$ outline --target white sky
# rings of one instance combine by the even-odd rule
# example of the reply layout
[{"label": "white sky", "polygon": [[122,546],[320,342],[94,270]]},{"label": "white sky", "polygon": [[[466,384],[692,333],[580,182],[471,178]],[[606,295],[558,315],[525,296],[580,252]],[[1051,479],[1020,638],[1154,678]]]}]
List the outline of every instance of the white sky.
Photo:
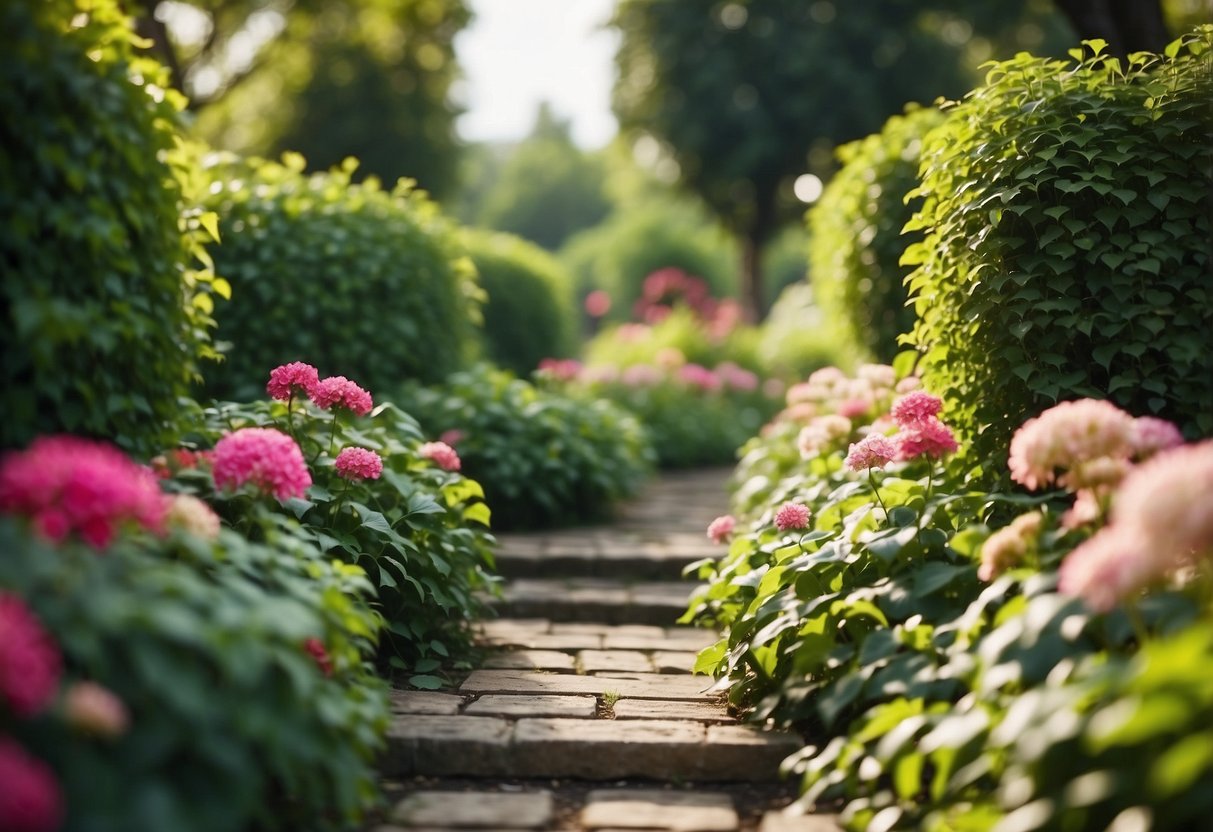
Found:
[{"label": "white sky", "polygon": [[615,32],[598,29],[610,16],[615,0],[469,0],[476,19],[456,37],[455,50],[465,78],[456,97],[467,111],[456,124],[462,138],[472,141],[509,141],[523,138],[531,130],[539,103],[547,99],[558,116],[571,120],[574,141],[586,149],[600,148],[609,141],[618,128],[610,110],[610,90],[614,80],[613,59],[618,39]]}]

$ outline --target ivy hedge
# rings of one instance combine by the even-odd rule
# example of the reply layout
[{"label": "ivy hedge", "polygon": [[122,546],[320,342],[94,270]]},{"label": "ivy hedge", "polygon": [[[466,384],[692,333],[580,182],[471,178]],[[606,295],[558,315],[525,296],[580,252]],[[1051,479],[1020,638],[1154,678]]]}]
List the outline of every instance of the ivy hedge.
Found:
[{"label": "ivy hedge", "polygon": [[1213,432],[1213,366],[1208,345],[1213,323],[1209,240],[1213,210],[1212,71],[1213,27],[1206,26],[1167,47],[1165,57],[1139,53],[1124,61],[1103,54],[1104,43],[1092,40],[1068,62],[1022,55],[991,67],[985,84],[949,109],[946,122],[930,134],[923,151],[922,186],[911,193],[926,199],[908,229],[926,232],[924,240],[908,249],[902,262],[916,267],[907,282],[919,317],[911,341],[922,353],[923,382],[949,401],[948,417],[970,443],[969,462],[1004,459],[1013,426],[1058,400],[1083,396],[1105,397],[1130,411],[1155,414],[1177,422],[1189,437]]}]

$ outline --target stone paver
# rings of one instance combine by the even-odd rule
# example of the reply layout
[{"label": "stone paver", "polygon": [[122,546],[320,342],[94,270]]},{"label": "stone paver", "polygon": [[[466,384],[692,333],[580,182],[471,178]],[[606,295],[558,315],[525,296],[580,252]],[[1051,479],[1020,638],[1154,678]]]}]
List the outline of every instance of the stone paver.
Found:
[{"label": "stone paver", "polygon": [[651,672],[654,668],[650,658],[643,653],[635,651],[605,650],[582,650],[577,655],[577,661],[583,671],[589,673],[598,671]]},{"label": "stone paver", "polygon": [[380,770],[389,775],[424,773],[432,775],[476,775],[499,776],[503,770],[508,770],[510,741],[513,731],[513,725],[503,719],[477,716],[445,716],[410,715],[392,720],[388,730],[388,749],[380,763]]},{"label": "stone paver", "polygon": [[466,697],[451,694],[426,691],[409,691],[391,690],[390,695],[390,702],[392,711],[398,713],[438,715],[454,715],[458,713]]},{"label": "stone paver", "polygon": [[707,722],[732,722],[733,718],[729,716],[724,705],[720,703],[634,699],[622,698],[613,704],[613,714],[616,719],[664,719],[693,720]]},{"label": "stone paver", "polygon": [[475,829],[537,829],[545,827],[553,817],[553,798],[549,791],[515,794],[491,792],[460,792],[424,791],[411,794],[396,805],[392,813],[393,820],[408,827],[430,826],[442,828],[459,827]]},{"label": "stone paver", "polygon": [[591,718],[596,715],[598,706],[598,697],[590,695],[490,695],[482,696],[465,707],[464,712],[471,715],[528,717],[574,717]]},{"label": "stone paver", "polygon": [[568,653],[550,650],[513,649],[490,656],[481,664],[486,669],[556,670],[569,671],[575,670],[575,658]]},{"label": "stone paver", "polygon": [[682,676],[663,674],[594,675],[586,676],[528,671],[498,670],[478,670],[472,672],[460,687],[460,692],[468,693],[603,694],[609,691],[628,698],[692,700],[716,700],[718,695],[704,693],[704,688],[711,682],[704,677]]},{"label": "stone paver", "polygon": [[801,816],[786,814],[782,812],[766,812],[759,827],[759,832],[843,832],[843,828],[838,821],[837,815],[807,815]]},{"label": "stone paver", "polygon": [[680,774],[692,775],[699,769],[704,750],[705,729],[703,725],[684,721],[640,721],[549,719],[528,719],[519,721],[515,731],[513,765],[516,776],[545,777],[561,776],[600,780],[635,777],[663,779]]},{"label": "stone paver", "polygon": [[581,815],[581,823],[587,829],[671,830],[671,832],[732,832],[739,827],[739,819],[729,795],[705,792],[671,792],[654,790],[614,789],[591,791]]},{"label": "stone paver", "polygon": [[696,651],[666,651],[656,651],[652,653],[651,659],[657,672],[662,673],[690,673],[699,655]]}]

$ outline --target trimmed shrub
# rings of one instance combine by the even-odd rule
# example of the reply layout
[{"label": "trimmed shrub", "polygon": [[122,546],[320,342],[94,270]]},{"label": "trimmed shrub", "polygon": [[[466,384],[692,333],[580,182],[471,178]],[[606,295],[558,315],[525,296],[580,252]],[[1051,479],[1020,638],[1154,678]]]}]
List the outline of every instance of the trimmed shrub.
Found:
[{"label": "trimmed shrub", "polygon": [[924,241],[909,248],[902,262],[916,266],[908,282],[919,318],[911,339],[922,353],[924,384],[945,396],[951,418],[971,445],[970,463],[1005,460],[1012,428],[1058,400],[1087,396],[1107,398],[1130,411],[1156,414],[1177,422],[1189,437],[1213,432],[1213,361],[1209,346],[1213,309],[1209,243],[1213,208],[1212,75],[1209,64],[1213,27],[1205,27],[1168,47],[1166,58],[1140,53],[1124,63],[1099,54],[1100,42],[1087,44],[1098,54],[1070,62],[1022,56],[993,66],[984,85],[949,110],[947,120],[929,136],[923,154],[922,208],[909,227],[927,232]]},{"label": "trimmed shrub", "polygon": [[570,283],[558,261],[543,249],[518,237],[469,231],[464,237],[487,298],[483,311],[485,357],[521,375],[531,372],[543,358],[567,355],[572,347],[573,324],[575,319]]},{"label": "trimmed shrub", "polygon": [[460,257],[451,227],[433,203],[404,179],[388,192],[372,178],[353,185],[354,160],[327,172],[305,175],[303,157],[286,153],[281,164],[257,159],[242,160],[226,155],[211,157],[206,166],[214,182],[207,205],[220,215],[221,244],[214,250],[216,269],[231,281],[233,298],[218,314],[218,337],[227,344],[227,359],[207,373],[207,391],[218,397],[250,400],[264,389],[265,368],[303,360],[326,372],[342,372],[375,389],[398,383],[403,377],[433,381],[460,367],[473,351],[480,294],[469,262]]},{"label": "trimmed shrub", "polygon": [[198,371],[199,359],[209,355],[210,291],[226,292],[226,285],[193,268],[201,251],[201,213],[182,214],[189,184],[174,160],[180,97],[167,91],[165,71],[152,61],[135,57],[132,33],[114,0],[16,0],[0,8],[0,107],[6,115],[0,124],[0,344],[6,415],[0,425],[0,448],[24,445],[37,433],[66,431],[116,439],[134,447],[154,446]]},{"label": "trimmed shrub", "polygon": [[857,350],[851,339],[839,333],[839,318],[823,314],[823,310],[816,304],[812,287],[804,282],[789,284],[781,293],[758,330],[757,360],[768,375],[787,380],[800,380],[821,367],[832,366],[850,368],[858,364]]},{"label": "trimmed shrub", "polygon": [[508,373],[483,366],[451,376],[443,385],[428,388],[413,384],[404,389],[399,399],[431,436],[438,437],[457,448],[463,471],[483,484],[496,529],[514,529],[566,525],[608,517],[613,503],[634,493],[649,474],[654,458],[647,434],[631,414],[606,400],[587,401],[539,388]]},{"label": "trimmed shrub", "polygon": [[907,245],[921,239],[921,234],[903,236],[900,232],[913,215],[916,204],[906,202],[906,195],[918,185],[919,154],[923,136],[944,119],[939,110],[915,108],[889,119],[878,134],[838,147],[837,156],[843,165],[826,187],[818,203],[807,214],[811,242],[808,249],[814,292],[825,314],[839,323],[840,334],[858,349],[879,360],[890,361],[899,352],[898,336],[911,331],[915,321],[913,308],[907,306],[907,294],[903,284],[910,268],[898,264]]}]

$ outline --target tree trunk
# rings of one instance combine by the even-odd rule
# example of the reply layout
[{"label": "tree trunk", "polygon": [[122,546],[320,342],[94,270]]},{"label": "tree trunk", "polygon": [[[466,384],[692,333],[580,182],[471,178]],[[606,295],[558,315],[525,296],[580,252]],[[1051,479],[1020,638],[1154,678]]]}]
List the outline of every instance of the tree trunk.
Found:
[{"label": "tree trunk", "polygon": [[176,51],[169,37],[166,25],[155,17],[156,0],[143,0],[132,5],[136,6],[132,11],[137,35],[152,42],[150,50],[151,55],[168,69],[170,76],[170,83],[172,87],[184,93],[184,81],[180,64]]},{"label": "tree trunk", "polygon": [[1056,0],[1057,7],[1064,13],[1081,41],[1099,38],[1108,42],[1108,53],[1123,57],[1138,50],[1160,53],[1170,40],[1159,0]]},{"label": "tree trunk", "polygon": [[751,230],[741,238],[740,299],[743,317],[746,322],[755,323],[759,322],[765,314],[762,266],[762,248],[765,236]]}]

